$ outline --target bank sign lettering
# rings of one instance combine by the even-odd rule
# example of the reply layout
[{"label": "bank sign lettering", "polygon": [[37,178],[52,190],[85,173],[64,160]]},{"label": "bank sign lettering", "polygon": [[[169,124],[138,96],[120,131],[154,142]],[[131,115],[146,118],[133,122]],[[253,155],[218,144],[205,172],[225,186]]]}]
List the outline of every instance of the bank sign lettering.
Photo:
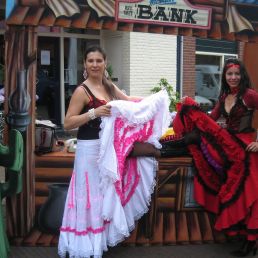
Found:
[{"label": "bank sign lettering", "polygon": [[116,12],[116,20],[124,22],[133,22],[142,23],[163,25],[170,26],[178,26],[195,28],[202,29],[210,29],[211,23],[211,15],[212,11],[211,8],[204,7],[190,4],[187,0],[122,0],[117,0],[115,12]]}]

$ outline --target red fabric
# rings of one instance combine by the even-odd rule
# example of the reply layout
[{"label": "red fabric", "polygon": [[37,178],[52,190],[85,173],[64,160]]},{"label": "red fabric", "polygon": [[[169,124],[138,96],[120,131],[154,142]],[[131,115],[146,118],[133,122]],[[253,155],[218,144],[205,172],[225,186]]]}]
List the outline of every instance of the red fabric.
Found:
[{"label": "red fabric", "polygon": [[[207,160],[200,147],[196,145],[189,145],[188,147],[193,157],[197,173],[194,180],[194,195],[197,202],[208,210],[217,214],[215,225],[215,230],[227,230],[229,235],[245,233],[250,240],[255,239],[258,234],[258,153],[250,153],[248,164],[248,155],[245,151],[245,146],[241,144],[241,141],[246,144],[250,143],[253,138],[253,133],[244,133],[233,136],[226,130],[220,127],[208,116],[196,108],[196,104],[191,107],[190,100],[186,104],[181,105],[177,114],[173,122],[173,128],[176,134],[184,134],[196,128],[200,131],[202,142],[215,162],[223,167],[228,166],[224,172],[226,177],[225,181],[221,181],[221,176],[218,174]],[[243,229],[232,230],[232,227],[236,227],[241,222]],[[224,164],[226,156],[227,164]],[[211,139],[216,140],[215,144]],[[242,140],[238,142],[237,138]],[[219,146],[215,147],[216,143]]]},{"label": "red fabric", "polygon": [[252,89],[247,89],[247,90],[244,95],[243,98],[244,103],[246,104],[248,108],[257,109],[258,109],[258,92]]}]

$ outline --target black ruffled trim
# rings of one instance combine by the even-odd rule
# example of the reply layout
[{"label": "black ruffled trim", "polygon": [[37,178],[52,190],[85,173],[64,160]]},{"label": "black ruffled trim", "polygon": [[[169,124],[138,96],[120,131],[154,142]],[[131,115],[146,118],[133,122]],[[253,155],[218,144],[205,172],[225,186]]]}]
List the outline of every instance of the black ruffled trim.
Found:
[{"label": "black ruffled trim", "polygon": [[226,202],[221,204],[220,208],[220,212],[221,212],[226,208],[228,207],[237,200],[243,191],[243,190],[246,180],[250,173],[249,167],[250,155],[248,152],[246,155],[246,160],[245,158],[244,164],[245,168],[243,178],[237,190],[230,200]]},{"label": "black ruffled trim", "polygon": [[[246,158],[244,161],[244,172],[243,177],[237,188],[236,192],[232,195],[231,199],[226,202],[221,204],[219,208],[221,213],[224,209],[228,207],[236,201],[239,197],[243,191],[244,186],[246,181],[246,178],[250,175],[249,166],[250,154],[246,152]],[[224,167],[223,171],[224,170],[225,172],[229,170],[232,164],[228,159],[226,154],[223,149],[220,145],[216,143],[216,137],[215,137],[211,134],[207,132],[203,132],[198,128],[199,131],[202,137],[204,137],[208,142],[217,152],[219,154],[223,161]],[[206,191],[214,195],[218,195],[218,191],[216,191],[208,186],[200,175],[194,160],[193,159],[193,163],[195,168],[195,176],[196,174],[198,180],[202,186],[203,186]],[[187,115],[188,112],[193,110],[198,111],[204,112],[197,106],[183,105],[179,114],[180,116],[181,121],[185,127],[184,117]],[[245,149],[246,148],[246,144],[245,144],[238,138],[233,134],[229,132],[232,136],[235,141],[239,144],[241,148]],[[220,178],[222,186],[226,181],[227,179],[227,175],[226,173],[224,178]],[[210,165],[210,167],[215,174],[216,172]],[[204,157],[205,161],[208,163],[207,159]],[[199,151],[201,151],[200,147],[198,147]]]},{"label": "black ruffled trim", "polygon": [[224,230],[226,232],[234,232],[239,233],[237,232],[246,231],[244,232],[250,235],[257,235],[258,233],[258,229],[250,229],[246,227],[246,225],[243,220],[237,223],[238,224],[233,225],[230,227]]}]

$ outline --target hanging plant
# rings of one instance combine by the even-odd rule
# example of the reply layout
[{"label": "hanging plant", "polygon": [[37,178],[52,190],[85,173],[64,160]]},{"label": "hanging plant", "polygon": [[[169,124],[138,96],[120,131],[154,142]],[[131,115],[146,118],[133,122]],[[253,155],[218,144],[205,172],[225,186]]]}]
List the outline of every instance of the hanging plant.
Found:
[{"label": "hanging plant", "polygon": [[174,91],[173,87],[165,78],[161,78],[158,84],[154,87],[151,90],[152,93],[156,93],[165,88],[168,94],[170,102],[169,109],[170,112],[176,111],[176,105],[179,101],[179,93]]}]

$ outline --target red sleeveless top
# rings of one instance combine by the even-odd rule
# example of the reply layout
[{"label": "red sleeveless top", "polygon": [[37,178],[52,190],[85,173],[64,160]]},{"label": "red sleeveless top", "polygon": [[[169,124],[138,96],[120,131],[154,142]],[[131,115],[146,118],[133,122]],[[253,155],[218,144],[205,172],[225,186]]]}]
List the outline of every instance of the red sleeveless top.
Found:
[{"label": "red sleeveless top", "polygon": [[[99,117],[86,123],[79,127],[77,135],[77,139],[82,140],[88,140],[99,139],[99,132],[100,130],[101,118]],[[84,107],[81,113],[82,114],[86,112],[88,112],[88,110],[92,108],[96,108],[100,106],[105,105],[107,102],[105,100],[101,100],[95,97],[88,87],[84,84],[79,85],[82,86],[89,97],[90,99],[90,101],[87,106]]]}]

